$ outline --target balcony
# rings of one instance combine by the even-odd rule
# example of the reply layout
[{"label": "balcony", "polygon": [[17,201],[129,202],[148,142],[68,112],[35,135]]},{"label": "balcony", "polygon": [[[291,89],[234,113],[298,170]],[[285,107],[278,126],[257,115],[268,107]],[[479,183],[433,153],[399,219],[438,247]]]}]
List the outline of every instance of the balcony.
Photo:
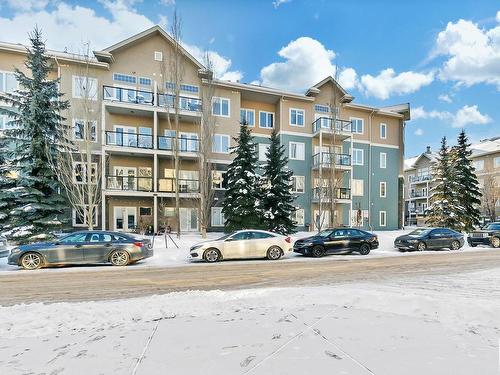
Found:
[{"label": "balcony", "polygon": [[327,152],[318,153],[313,156],[313,168],[319,168],[320,166],[324,168],[335,168],[344,169],[344,167],[351,167],[351,157],[349,154],[329,153]]},{"label": "balcony", "polygon": [[[194,98],[189,97],[179,96],[179,110],[183,111],[192,112],[201,112],[202,108],[202,102],[200,99]],[[158,106],[173,109],[175,104],[175,95],[169,94],[157,94],[157,100]]]},{"label": "balcony", "polygon": [[350,121],[346,120],[337,119],[333,119],[328,117],[320,117],[313,122],[312,125],[313,134],[316,136],[320,134],[331,137],[335,136],[338,140],[342,140],[347,138],[351,136],[352,132],[352,125]]},{"label": "balcony", "polygon": [[318,202],[320,199],[324,202],[329,202],[333,194],[333,199],[338,200],[351,200],[351,188],[334,188],[333,193],[329,187],[314,187],[313,190],[313,201]]},{"label": "balcony", "polygon": [[427,192],[411,192],[410,194],[410,198],[427,198],[428,196]]},{"label": "balcony", "polygon": [[158,181],[158,192],[174,193],[176,192],[176,188],[178,188],[179,193],[199,193],[200,189],[199,180],[191,179],[179,179],[177,185],[174,178],[160,178]]},{"label": "balcony", "polygon": [[126,147],[144,149],[153,149],[153,135],[142,134],[128,133],[112,131],[105,131],[105,139],[106,145],[113,146]]},{"label": "balcony", "polygon": [[199,151],[199,139],[192,137],[184,137],[158,136],[157,149],[165,151],[174,151],[174,146],[175,142],[177,142],[179,152],[190,152],[195,153]]},{"label": "balcony", "polygon": [[149,177],[123,176],[119,176],[107,175],[106,178],[106,189],[110,190],[123,191],[129,191],[152,192],[153,190],[153,178]]},{"label": "balcony", "polygon": [[409,179],[410,183],[417,183],[430,181],[432,177],[431,175],[424,175],[420,176],[410,176]]},{"label": "balcony", "polygon": [[154,95],[152,92],[148,91],[133,89],[124,88],[111,86],[103,86],[103,99],[107,101],[111,101],[123,103],[138,104],[144,105],[151,106],[155,105],[154,100]]}]

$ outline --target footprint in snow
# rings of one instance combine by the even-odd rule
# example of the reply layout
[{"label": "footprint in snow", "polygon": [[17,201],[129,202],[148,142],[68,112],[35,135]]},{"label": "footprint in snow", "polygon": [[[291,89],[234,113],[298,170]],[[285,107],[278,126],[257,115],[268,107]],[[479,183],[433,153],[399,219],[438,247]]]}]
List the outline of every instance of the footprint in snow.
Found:
[{"label": "footprint in snow", "polygon": [[340,360],[343,358],[334,353],[329,351],[325,351],[325,353],[326,355],[336,359],[339,360]]},{"label": "footprint in snow", "polygon": [[240,361],[240,366],[242,367],[246,367],[257,357],[252,355],[253,356],[249,356],[246,358],[241,362]]}]

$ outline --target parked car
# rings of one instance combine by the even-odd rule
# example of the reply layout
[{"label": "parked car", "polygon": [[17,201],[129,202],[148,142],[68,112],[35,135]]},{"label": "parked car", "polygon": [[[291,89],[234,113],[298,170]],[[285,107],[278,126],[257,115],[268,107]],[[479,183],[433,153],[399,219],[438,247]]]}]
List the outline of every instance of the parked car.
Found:
[{"label": "parked car", "polygon": [[489,245],[495,248],[500,248],[500,222],[494,222],[486,225],[480,230],[476,230],[468,234],[467,240],[470,246],[474,247],[478,245]]},{"label": "parked car", "polygon": [[400,236],[395,239],[394,246],[401,251],[410,251],[414,250],[423,251],[427,249],[435,249],[448,248],[452,250],[459,250],[464,244],[464,238],[462,234],[453,230],[446,228],[418,228],[408,234]]},{"label": "parked car", "polygon": [[7,240],[4,236],[0,236],[0,258],[8,257],[9,253],[8,245]]},{"label": "parked car", "polygon": [[25,269],[31,270],[51,265],[109,263],[116,266],[124,266],[152,256],[154,252],[149,245],[149,240],[139,240],[127,234],[117,232],[97,231],[80,231],[69,234],[50,242],[35,243],[16,247],[12,249],[8,258],[8,264],[17,265]]},{"label": "parked car", "polygon": [[329,254],[336,254],[358,252],[363,255],[368,255],[372,249],[378,248],[379,244],[377,235],[355,228],[333,228],[324,230],[313,236],[298,240],[294,243],[293,251],[307,256],[320,257]]},{"label": "parked car", "polygon": [[219,261],[225,259],[264,258],[272,260],[279,260],[286,252],[291,251],[291,238],[279,234],[261,230],[240,230],[223,236],[215,240],[203,242],[195,245],[190,248],[190,255],[192,259],[202,259],[210,263]]}]

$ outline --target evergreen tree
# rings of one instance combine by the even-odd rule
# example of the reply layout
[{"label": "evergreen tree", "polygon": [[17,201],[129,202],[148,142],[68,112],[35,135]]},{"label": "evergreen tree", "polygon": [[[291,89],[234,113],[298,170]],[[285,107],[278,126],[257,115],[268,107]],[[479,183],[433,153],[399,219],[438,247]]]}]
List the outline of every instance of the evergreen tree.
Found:
[{"label": "evergreen tree", "polygon": [[12,167],[10,159],[11,149],[9,140],[6,135],[4,130],[0,132],[0,233],[10,229],[10,213],[13,208],[15,189],[15,180],[12,171]]},{"label": "evergreen tree", "polygon": [[468,232],[474,229],[474,227],[480,224],[479,220],[481,215],[479,210],[481,194],[478,181],[475,173],[475,169],[470,158],[472,152],[470,149],[470,144],[464,130],[462,130],[459,135],[457,141],[457,145],[453,147],[454,165],[455,172],[454,176],[459,188],[457,192],[458,202],[462,208],[459,216],[459,220],[461,224],[461,229]]},{"label": "evergreen tree", "polygon": [[266,152],[267,162],[264,166],[264,171],[263,175],[265,180],[262,203],[264,227],[268,230],[283,234],[294,233],[295,225],[290,215],[296,210],[292,204],[295,199],[291,192],[291,182],[292,172],[287,167],[288,159],[285,154],[285,148],[280,142],[278,134],[273,130],[270,141],[271,141],[268,151]]},{"label": "evergreen tree", "polygon": [[51,232],[59,228],[68,220],[64,218],[65,201],[60,192],[60,186],[49,165],[49,154],[54,156],[57,151],[56,140],[60,140],[64,135],[61,122],[65,119],[59,113],[69,107],[69,103],[62,100],[58,88],[58,80],[49,80],[51,70],[40,31],[36,28],[30,36],[31,47],[28,51],[25,65],[31,75],[29,77],[16,68],[15,75],[20,87],[14,93],[0,95],[0,99],[12,105],[12,109],[4,109],[0,111],[7,114],[13,119],[14,129],[6,131],[7,135],[14,140],[12,165],[16,178],[16,190],[14,207],[10,212],[9,224],[11,229],[4,234],[21,243],[29,242],[51,237]]},{"label": "evergreen tree", "polygon": [[238,145],[230,152],[235,156],[232,162],[229,166],[226,174],[227,182],[227,188],[223,205],[223,212],[225,219],[225,231],[231,231],[252,228],[259,228],[261,225],[261,212],[260,179],[256,172],[258,158],[256,152],[256,146],[251,135],[250,130],[247,125],[241,125],[239,135],[235,140]]},{"label": "evergreen tree", "polygon": [[431,196],[431,203],[427,212],[428,214],[426,222],[432,226],[445,227],[456,229],[461,229],[460,222],[460,217],[462,210],[459,204],[457,194],[458,186],[454,178],[454,169],[452,156],[446,142],[446,137],[443,137],[439,154],[433,173],[435,177],[435,186],[430,190]]}]

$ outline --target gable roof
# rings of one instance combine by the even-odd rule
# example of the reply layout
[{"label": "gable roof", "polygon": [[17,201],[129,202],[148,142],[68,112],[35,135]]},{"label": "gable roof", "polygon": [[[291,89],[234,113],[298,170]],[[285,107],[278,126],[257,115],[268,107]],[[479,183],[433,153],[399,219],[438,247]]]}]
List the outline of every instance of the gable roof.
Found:
[{"label": "gable roof", "polygon": [[404,170],[407,170],[414,169],[419,161],[424,157],[426,157],[432,163],[436,161],[436,158],[437,154],[433,152],[424,152],[414,157],[410,158],[404,160]]},{"label": "gable roof", "polygon": [[[113,60],[112,53],[124,47],[135,43],[145,38],[147,38],[155,34],[158,34],[165,38],[170,44],[175,44],[175,40],[164,30],[158,25],[156,25],[144,31],[130,37],[124,40],[104,49],[100,51],[94,51],[94,54],[98,60]],[[183,54],[200,69],[204,69],[204,66],[187,51],[181,44],[180,49]]]},{"label": "gable roof", "polygon": [[341,101],[345,103],[346,102],[351,102],[354,98],[354,97],[347,93],[337,81],[331,76],[328,76],[307,90],[307,91],[305,95],[308,96],[314,96],[318,94],[322,86],[328,83],[332,83],[343,95]]}]

